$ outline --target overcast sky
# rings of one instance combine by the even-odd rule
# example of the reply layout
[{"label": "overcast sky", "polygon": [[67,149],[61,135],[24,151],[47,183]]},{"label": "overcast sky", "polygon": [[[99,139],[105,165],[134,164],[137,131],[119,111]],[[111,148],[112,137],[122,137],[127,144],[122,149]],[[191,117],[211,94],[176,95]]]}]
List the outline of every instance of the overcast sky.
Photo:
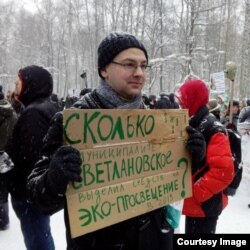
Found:
[{"label": "overcast sky", "polygon": [[15,4],[18,4],[18,8],[20,6],[22,6],[27,10],[33,13],[35,12],[37,8],[36,9],[36,4],[34,4],[41,1],[39,0],[17,0],[19,1],[13,0],[0,0],[5,3],[15,2]]}]

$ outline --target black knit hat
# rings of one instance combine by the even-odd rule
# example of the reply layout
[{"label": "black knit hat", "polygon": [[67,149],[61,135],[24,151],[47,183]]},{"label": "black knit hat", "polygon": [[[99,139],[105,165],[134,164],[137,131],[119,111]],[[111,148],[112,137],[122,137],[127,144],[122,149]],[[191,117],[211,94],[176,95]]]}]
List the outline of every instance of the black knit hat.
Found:
[{"label": "black knit hat", "polygon": [[112,62],[112,61],[118,54],[124,50],[131,48],[137,48],[142,50],[145,54],[147,60],[148,62],[148,55],[146,50],[143,44],[134,36],[130,34],[126,33],[121,33],[113,32],[103,39],[98,48],[98,72],[100,77],[103,78],[101,74],[101,70],[107,65]]}]

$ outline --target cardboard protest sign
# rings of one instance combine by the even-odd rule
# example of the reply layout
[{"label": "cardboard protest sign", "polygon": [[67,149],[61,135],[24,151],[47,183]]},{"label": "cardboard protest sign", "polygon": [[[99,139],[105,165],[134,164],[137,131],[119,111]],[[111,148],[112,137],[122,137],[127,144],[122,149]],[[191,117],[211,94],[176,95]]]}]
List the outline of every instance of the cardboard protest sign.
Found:
[{"label": "cardboard protest sign", "polygon": [[187,136],[185,129],[188,123],[187,110],[126,110],[92,109],[88,110],[72,109],[64,111],[64,138],[66,142],[80,150],[83,162],[82,169],[82,182],[69,185],[66,195],[72,238],[100,229],[119,222],[156,209],[170,203],[191,196],[191,163],[188,152],[184,149]]}]

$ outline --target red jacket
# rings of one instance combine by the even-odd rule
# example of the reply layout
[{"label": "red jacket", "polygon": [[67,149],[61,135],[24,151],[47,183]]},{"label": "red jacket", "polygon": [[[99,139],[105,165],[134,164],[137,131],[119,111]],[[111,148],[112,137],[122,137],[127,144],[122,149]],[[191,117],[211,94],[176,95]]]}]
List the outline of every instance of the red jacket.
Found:
[{"label": "red jacket", "polygon": [[234,173],[234,168],[230,146],[228,137],[224,133],[218,132],[212,136],[210,141],[207,147],[206,158],[206,165],[208,166],[208,170],[195,181],[197,175],[202,172],[202,168],[193,174],[192,178],[193,182],[192,186],[193,196],[184,200],[183,211],[181,212],[185,215],[192,217],[204,217],[208,216],[209,211],[205,213],[204,206],[205,206],[207,210],[211,209],[211,216],[219,215],[228,203],[228,198],[222,191],[230,184],[233,179]]}]

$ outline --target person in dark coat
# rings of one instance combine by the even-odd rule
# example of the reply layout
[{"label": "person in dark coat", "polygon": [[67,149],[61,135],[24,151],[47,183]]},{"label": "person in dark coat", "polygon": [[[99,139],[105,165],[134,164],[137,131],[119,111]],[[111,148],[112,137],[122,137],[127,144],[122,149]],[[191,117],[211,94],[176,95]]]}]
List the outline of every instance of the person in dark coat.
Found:
[{"label": "person in dark coat", "polygon": [[17,119],[16,113],[14,111],[10,103],[6,100],[2,91],[0,91],[0,139],[1,137],[0,144],[0,150],[4,150],[4,148],[6,144],[9,137],[11,136],[13,128]]},{"label": "person in dark coat", "polygon": [[156,95],[149,95],[149,108],[151,109],[155,109],[156,99]]},{"label": "person in dark coat", "polygon": [[170,101],[168,96],[166,92],[162,92],[158,95],[161,97],[157,100],[156,99],[155,108],[156,109],[166,109],[170,108],[171,104],[170,106]]},{"label": "person in dark coat", "polygon": [[[239,123],[250,123],[250,100],[249,98],[246,102],[246,104],[247,106],[242,108],[239,114]],[[250,202],[248,205],[248,208],[250,208]],[[249,137],[249,133],[248,131],[248,135]],[[245,131],[247,131],[246,129]]]},{"label": "person in dark coat", "polygon": [[[14,111],[10,103],[6,100],[2,91],[2,87],[0,84],[0,156],[1,158],[5,156],[4,150],[8,139],[11,137],[13,129],[17,119],[16,113]],[[0,192],[0,230],[4,230],[8,228],[9,224],[9,215],[8,192],[8,185],[9,173],[10,167],[8,170],[3,166],[4,164],[1,165],[2,162],[7,163],[6,159],[1,159],[3,160],[0,160]],[[7,166],[5,167],[9,167],[11,166]]]},{"label": "person in dark coat", "polygon": [[156,109],[179,109],[179,106],[175,99],[175,95],[173,93],[167,94],[166,92],[162,92],[159,94],[160,98],[156,101],[155,108]]},{"label": "person in dark coat", "polygon": [[[169,239],[167,235],[168,228],[165,228],[165,217],[163,208],[157,209],[140,216],[138,216],[75,238],[71,238],[67,208],[67,204],[65,201],[65,194],[68,183],[81,181],[81,168],[82,162],[79,151],[71,146],[67,146],[63,145],[63,116],[59,112],[53,119],[53,121],[45,138],[45,145],[43,150],[44,156],[37,164],[37,168],[32,171],[27,184],[30,200],[38,206],[44,211],[51,213],[59,210],[63,204],[64,207],[67,242],[67,250],[95,250],[99,249],[114,250],[155,250],[172,249],[172,243],[168,249]],[[146,81],[146,70],[148,63],[148,54],[143,44],[135,36],[125,33],[110,33],[100,44],[98,50],[98,70],[101,80],[98,86],[90,93],[85,94],[82,98],[73,105],[74,108],[83,109],[144,109],[145,106],[142,100],[142,95],[141,91]],[[198,131],[195,144],[202,143],[198,153],[202,152],[203,147],[201,146],[206,144]]]},{"label": "person in dark coat", "polygon": [[69,108],[72,107],[72,106],[79,98],[75,96],[73,96],[67,95],[66,97],[65,104],[65,108]]},{"label": "person in dark coat", "polygon": [[210,113],[211,113],[216,117],[219,122],[220,120],[220,103],[219,105],[216,99],[213,99],[209,100],[209,101],[207,105],[208,108]]},{"label": "person in dark coat", "polygon": [[181,107],[188,109],[190,118],[189,123],[192,129],[196,129],[202,132],[207,144],[206,153],[203,158],[201,157],[192,157],[192,183],[193,196],[184,200],[183,210],[182,213],[186,215],[185,228],[185,233],[190,234],[214,234],[216,231],[216,227],[219,216],[228,203],[228,197],[223,191],[231,182],[233,180],[234,170],[234,166],[228,138],[224,127],[213,114],[209,113],[208,106],[209,90],[203,81],[199,80],[188,80],[178,89],[178,96]]},{"label": "person in dark coat", "polygon": [[35,164],[40,157],[43,139],[48,130],[50,121],[57,111],[56,107],[51,101],[51,96],[53,88],[53,80],[51,74],[44,68],[36,65],[32,65],[20,69],[18,73],[18,78],[16,84],[15,94],[20,102],[24,105],[24,109],[18,119],[13,131],[12,138],[8,142],[6,146],[6,151],[12,160],[14,164],[11,178],[10,189],[12,204],[14,210],[20,222],[26,248],[30,250],[54,250],[54,243],[50,229],[50,216],[42,214],[37,208],[27,201],[27,191],[26,186],[27,178],[33,169]]},{"label": "person in dark coat", "polygon": [[59,99],[57,94],[53,93],[52,92],[51,98],[51,102],[55,105],[56,109],[58,112],[63,110],[64,106],[61,100]]},{"label": "person in dark coat", "polygon": [[175,94],[174,93],[170,93],[169,96],[169,98],[172,110],[173,109],[179,109],[179,105],[177,101],[176,102]]},{"label": "person in dark coat", "polygon": [[240,108],[239,101],[233,100],[233,105],[232,110],[233,108],[232,115],[232,121],[230,124],[230,104],[231,104],[230,100],[224,117],[222,119],[221,117],[221,122],[225,127],[230,128],[234,131],[238,132],[237,129],[238,122],[239,118]]},{"label": "person in dark coat", "polygon": [[83,88],[80,92],[80,98],[86,94],[91,92],[93,90],[90,88]]},{"label": "person in dark coat", "polygon": [[239,123],[248,122],[250,123],[250,100],[247,100],[246,102],[247,106],[241,109],[240,113],[239,114]]},{"label": "person in dark coat", "polygon": [[144,93],[142,93],[142,99],[147,108],[149,108],[149,104],[150,105],[148,96]]}]

